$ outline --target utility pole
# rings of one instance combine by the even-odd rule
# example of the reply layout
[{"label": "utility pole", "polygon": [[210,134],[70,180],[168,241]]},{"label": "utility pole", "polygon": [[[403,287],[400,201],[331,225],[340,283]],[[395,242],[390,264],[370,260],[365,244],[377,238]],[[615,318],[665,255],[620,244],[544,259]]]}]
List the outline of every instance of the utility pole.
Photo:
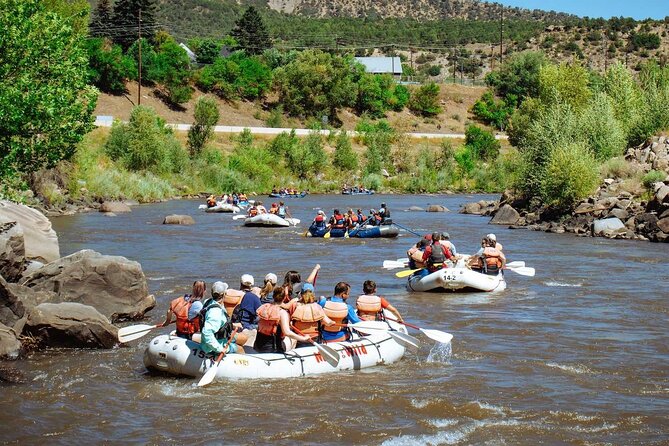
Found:
[{"label": "utility pole", "polygon": [[138,41],[139,45],[138,46],[139,50],[138,55],[139,53],[138,72],[139,76],[138,89],[138,106],[141,105],[141,92],[142,70],[142,53],[141,30],[141,5],[138,11]]},{"label": "utility pole", "polygon": [[505,6],[501,5],[500,20],[500,66],[502,65],[503,61],[503,33],[504,11],[504,7]]}]

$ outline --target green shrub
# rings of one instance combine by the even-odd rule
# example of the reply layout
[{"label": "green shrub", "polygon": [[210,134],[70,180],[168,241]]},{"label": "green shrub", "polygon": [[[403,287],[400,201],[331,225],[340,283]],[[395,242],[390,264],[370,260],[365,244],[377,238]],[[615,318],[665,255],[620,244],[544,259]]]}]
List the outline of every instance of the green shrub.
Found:
[{"label": "green shrub", "polygon": [[664,172],[655,170],[651,170],[642,177],[642,183],[646,189],[650,191],[653,187],[655,183],[663,181],[668,175]]},{"label": "green shrub", "polygon": [[621,155],[626,147],[626,139],[625,134],[614,114],[614,109],[610,99],[606,94],[600,93],[594,97],[590,106],[581,116],[582,136],[583,140],[587,142],[588,146],[593,152],[596,158],[600,160],[606,160],[613,157]]},{"label": "green shrub", "polygon": [[498,129],[502,130],[508,126],[508,122],[516,106],[517,101],[514,95],[509,95],[506,100],[495,100],[491,91],[486,91],[479,100],[476,101],[472,108],[472,113],[485,123],[494,125]]},{"label": "green shrub", "polygon": [[353,151],[350,139],[344,130],[338,133],[336,140],[333,165],[343,171],[353,171],[357,170],[358,164],[358,155]]},{"label": "green shrub", "polygon": [[435,83],[431,82],[420,87],[414,91],[409,102],[409,108],[416,113],[426,117],[435,116],[441,112],[441,108],[439,106],[439,95],[440,87]]},{"label": "green shrub", "polygon": [[593,192],[599,180],[597,164],[592,154],[584,144],[578,143],[573,143],[554,149],[546,165],[545,174],[541,186],[542,198],[545,203],[560,209],[568,209],[581,199],[585,198]]},{"label": "green shrub", "polygon": [[465,144],[475,159],[488,160],[495,159],[498,155],[501,147],[499,141],[497,141],[492,133],[473,125],[467,127],[465,134]]},{"label": "green shrub", "polygon": [[367,173],[362,179],[362,183],[365,188],[377,191],[381,189],[383,177],[381,175],[372,173]]},{"label": "green shrub", "polygon": [[113,45],[101,38],[92,38],[85,41],[89,59],[89,74],[91,82],[102,91],[114,94],[121,94],[126,92],[125,80],[137,77],[134,61],[129,57],[124,55],[121,47],[117,45]]},{"label": "green shrub", "polygon": [[266,126],[272,128],[281,128],[283,123],[283,107],[279,105],[271,110],[265,122]]},{"label": "green shrub", "polygon": [[218,122],[220,115],[216,101],[212,98],[205,96],[201,96],[197,101],[195,105],[194,116],[195,121],[188,131],[188,144],[191,156],[191,158],[199,154],[213,133],[213,128]]},{"label": "green shrub", "polygon": [[144,106],[137,106],[132,111],[128,124],[114,123],[110,136],[105,145],[105,151],[112,159],[121,161],[124,166],[130,170],[142,170],[147,169],[158,173],[176,171],[181,167],[171,164],[178,158],[175,147],[180,146],[171,129],[165,127],[164,121],[158,117],[152,109]]}]

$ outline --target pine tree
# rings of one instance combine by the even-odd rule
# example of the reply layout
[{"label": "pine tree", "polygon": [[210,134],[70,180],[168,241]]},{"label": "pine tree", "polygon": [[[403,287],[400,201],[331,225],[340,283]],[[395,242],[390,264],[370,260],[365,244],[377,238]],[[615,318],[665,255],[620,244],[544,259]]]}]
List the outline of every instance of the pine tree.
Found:
[{"label": "pine tree", "polygon": [[265,50],[272,47],[272,43],[266,26],[262,18],[254,6],[249,6],[240,19],[235,22],[235,26],[231,33],[238,43],[238,48],[244,50],[251,55],[260,54]]},{"label": "pine tree", "polygon": [[142,37],[151,40],[158,29],[155,17],[155,0],[118,0],[114,8],[113,21],[113,38],[114,42],[122,45],[125,50],[138,39],[139,13],[141,9],[141,20]]},{"label": "pine tree", "polygon": [[91,36],[96,37],[112,37],[112,28],[113,12],[111,0],[99,0],[95,9],[92,13],[92,19],[89,28]]}]

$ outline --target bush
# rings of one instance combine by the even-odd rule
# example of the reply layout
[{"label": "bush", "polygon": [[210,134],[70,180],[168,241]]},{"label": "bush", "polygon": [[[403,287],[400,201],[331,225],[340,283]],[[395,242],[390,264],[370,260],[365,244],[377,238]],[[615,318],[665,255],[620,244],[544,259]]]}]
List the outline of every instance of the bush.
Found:
[{"label": "bush", "polygon": [[577,143],[573,143],[557,148],[552,152],[547,164],[544,177],[541,186],[542,198],[545,203],[560,209],[569,209],[577,202],[591,194],[596,187],[599,180],[597,165],[595,160],[591,153],[585,145]]},{"label": "bush", "polygon": [[471,125],[467,127],[465,134],[465,145],[469,150],[475,159],[488,160],[495,159],[499,154],[500,148],[501,146],[492,133],[484,130],[476,126]]},{"label": "bush", "polygon": [[333,162],[334,166],[343,171],[355,171],[358,166],[358,155],[352,150],[351,141],[345,131],[342,131],[338,133],[335,145],[334,159]]},{"label": "bush", "polygon": [[420,87],[413,93],[409,102],[409,108],[416,113],[426,117],[435,116],[441,112],[441,108],[439,106],[439,95],[440,87],[435,83],[431,82]]},{"label": "bush", "polygon": [[593,152],[596,158],[600,160],[605,160],[622,154],[626,146],[626,140],[624,132],[614,114],[613,106],[609,97],[602,93],[595,96],[589,108],[583,114],[581,118],[582,134],[583,140],[587,142],[588,146]]},{"label": "bush", "polygon": [[271,110],[265,122],[266,126],[272,128],[281,128],[283,124],[283,107],[279,105]]},{"label": "bush", "polygon": [[472,113],[485,123],[494,125],[498,129],[502,130],[508,126],[508,122],[517,102],[515,96],[509,94],[507,102],[504,100],[496,101],[490,91],[488,91],[482,95],[481,99],[477,100],[472,108]]},{"label": "bush", "polygon": [[213,128],[216,124],[220,116],[216,102],[213,98],[202,96],[196,101],[194,115],[195,121],[188,132],[188,144],[190,151],[191,157],[198,155],[213,133]]},{"label": "bush", "polygon": [[658,182],[662,182],[668,175],[664,172],[655,170],[651,170],[642,177],[642,183],[647,190],[652,191],[654,184]]},{"label": "bush", "polygon": [[439,76],[441,73],[441,66],[437,65],[431,65],[427,68],[426,72],[428,75],[433,77],[435,76]]},{"label": "bush", "polygon": [[[515,54],[506,60],[498,71],[493,71],[486,76],[486,84],[493,88],[499,97],[505,98],[509,95],[513,95],[521,101],[526,97],[537,97],[539,94],[539,74],[541,67],[547,63],[545,55],[541,52],[525,52]],[[551,46],[554,42],[550,36],[545,41],[551,40]]]},{"label": "bush", "polygon": [[115,123],[111,131],[110,136],[105,145],[105,151],[112,159],[121,161],[124,166],[131,170],[150,170],[158,173],[167,172],[177,172],[182,166],[172,164],[176,161],[180,164],[180,156],[176,156],[177,147],[183,152],[171,129],[167,128],[163,120],[158,117],[152,109],[144,106],[138,106],[133,109],[128,124]]},{"label": "bush", "polygon": [[91,82],[102,91],[114,94],[121,94],[126,92],[125,81],[131,78],[135,78],[137,75],[134,62],[130,57],[124,55],[120,46],[111,44],[104,39],[99,38],[85,40],[85,44],[87,48],[89,60],[89,74]]}]

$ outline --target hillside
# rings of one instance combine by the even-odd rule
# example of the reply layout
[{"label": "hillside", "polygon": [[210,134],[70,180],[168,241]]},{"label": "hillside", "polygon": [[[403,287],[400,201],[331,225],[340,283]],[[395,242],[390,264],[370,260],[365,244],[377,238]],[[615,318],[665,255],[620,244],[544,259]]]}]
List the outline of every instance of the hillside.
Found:
[{"label": "hillside", "polygon": [[[470,87],[458,85],[443,85],[440,94],[440,105],[444,111],[435,118],[420,118],[406,109],[401,112],[387,112],[387,119],[391,126],[405,132],[450,133],[464,133],[466,125],[472,121],[472,116],[468,111],[484,91],[484,87]],[[219,125],[244,126],[255,126],[264,127],[269,114],[264,108],[263,104],[246,101],[228,102],[217,98],[220,115]],[[137,82],[127,83],[128,94],[117,96],[100,93],[94,115],[103,115],[112,116],[117,119],[128,120],[132,109],[137,100]],[[178,110],[168,107],[151,88],[142,87],[142,104],[154,108],[158,114],[169,123],[193,123],[194,102],[202,93],[197,91],[189,102],[184,105],[183,110]],[[339,115],[345,130],[353,130],[360,118],[349,110],[342,110]],[[281,123],[282,127],[306,128],[306,122],[284,116]]]}]

